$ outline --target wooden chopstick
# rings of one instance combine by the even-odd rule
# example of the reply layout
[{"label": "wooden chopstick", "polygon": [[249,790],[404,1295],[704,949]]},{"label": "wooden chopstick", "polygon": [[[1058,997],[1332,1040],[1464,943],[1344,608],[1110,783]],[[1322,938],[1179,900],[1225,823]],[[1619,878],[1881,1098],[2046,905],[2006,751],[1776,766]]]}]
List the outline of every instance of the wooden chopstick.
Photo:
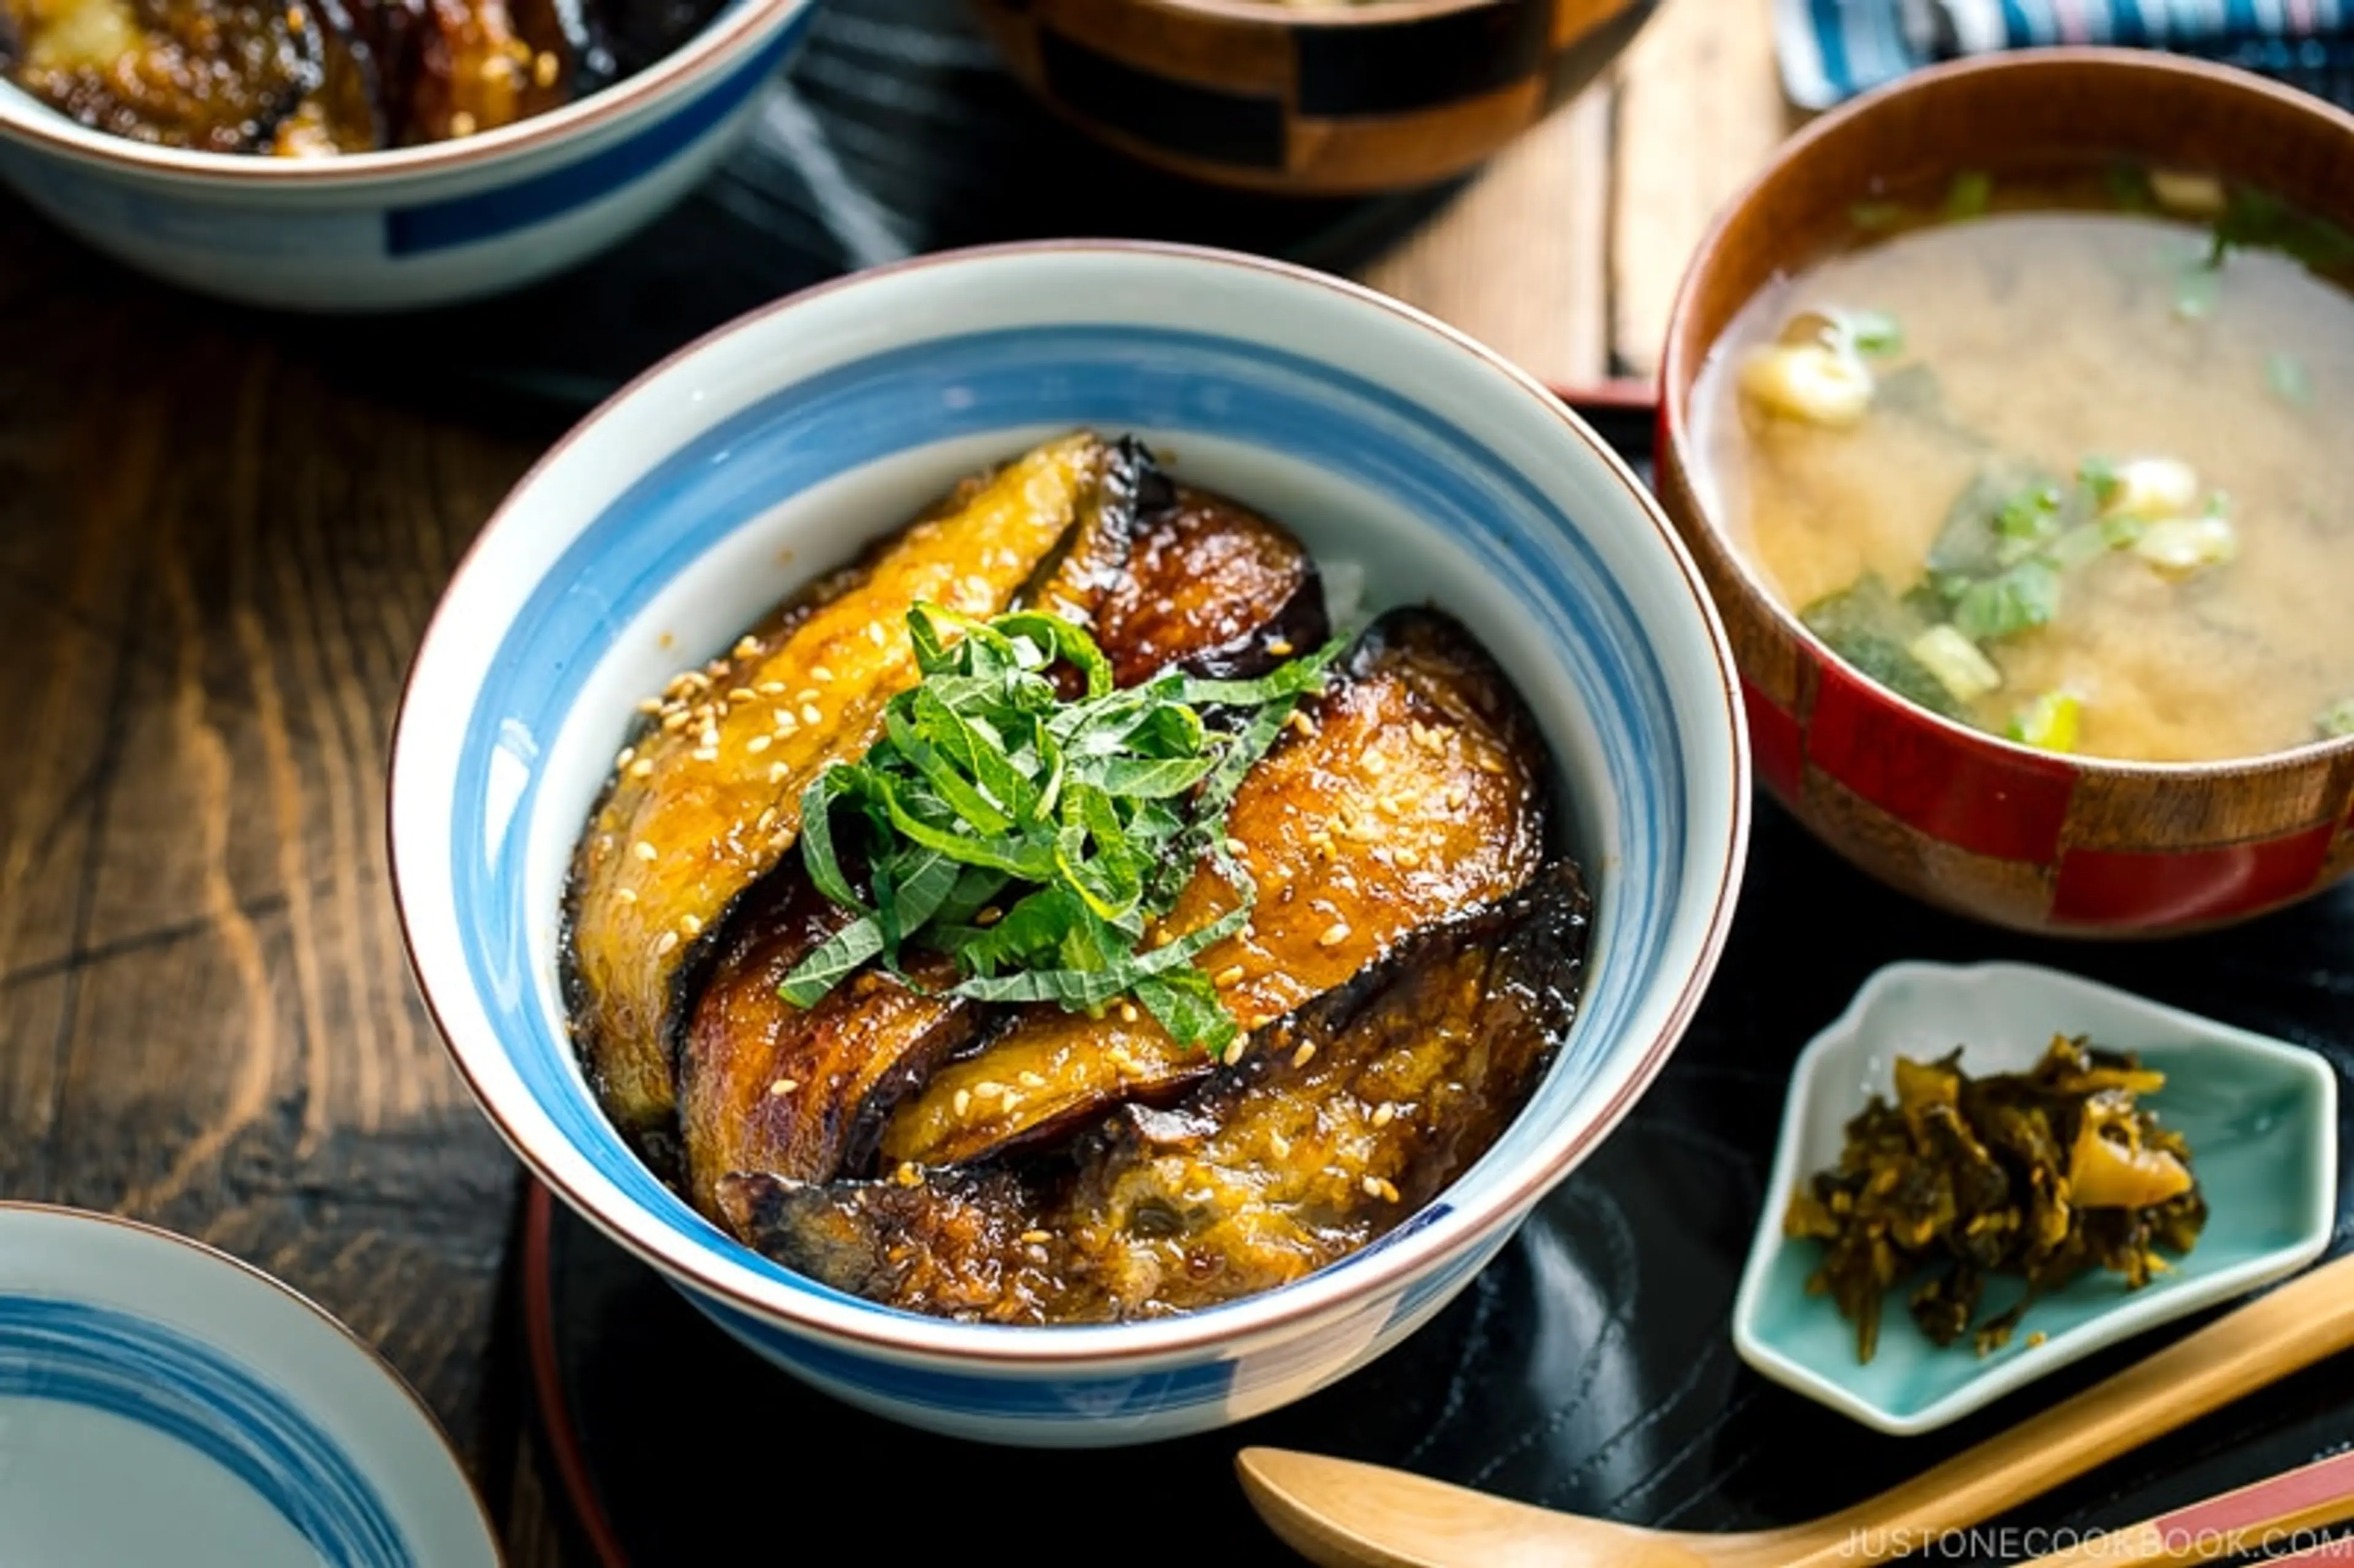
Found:
[{"label": "wooden chopstick", "polygon": [[2274,1561],[2303,1563],[2354,1563],[2354,1540],[2313,1543],[2306,1533],[2354,1519],[2354,1451],[2301,1467],[2143,1522],[2075,1542],[2067,1550],[2033,1560],[2022,1568],[2127,1568],[2204,1563],[2296,1547],[2304,1551]]}]

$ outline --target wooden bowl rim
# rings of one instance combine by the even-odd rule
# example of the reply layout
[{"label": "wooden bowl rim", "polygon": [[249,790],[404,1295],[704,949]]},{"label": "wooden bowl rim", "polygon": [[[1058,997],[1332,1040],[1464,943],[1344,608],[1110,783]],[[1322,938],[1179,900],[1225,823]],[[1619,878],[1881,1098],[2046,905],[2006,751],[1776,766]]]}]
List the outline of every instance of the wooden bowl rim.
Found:
[{"label": "wooden bowl rim", "polygon": [[1321,4],[1297,4],[1290,0],[1123,0],[1123,4],[1191,18],[1206,18],[1284,30],[1366,28],[1421,21],[1449,15],[1500,8],[1507,0],[1328,0]]},{"label": "wooden bowl rim", "polygon": [[[2245,70],[2163,51],[2105,46],[2049,46],[1969,57],[1925,67],[1824,112],[1783,140],[1764,165],[1720,207],[1691,255],[1671,307],[1658,380],[1659,464],[1674,471],[1699,535],[1691,545],[1716,556],[1749,599],[1815,663],[1850,669],[1766,584],[1721,522],[1702,502],[1691,476],[1706,471],[1688,425],[1683,405],[1713,344],[1688,350],[1685,327],[1699,301],[1701,284],[1722,255],[1728,231],[1782,178],[1787,167],[1818,143],[1835,137],[1866,135],[1889,105],[1961,79],[2008,74],[2025,85],[2050,73],[2096,71],[2139,78],[2152,92],[2193,80],[2250,98],[2267,100],[2306,123],[2307,134],[2337,136],[2354,162],[2354,115],[2317,97]],[[1872,694],[1957,745],[1985,747],[2002,756],[2064,765],[2105,779],[2214,783],[2299,773],[2354,754],[2354,736],[2320,739],[2254,756],[2191,761],[2147,761],[2047,751],[1947,718],[1857,673]]]}]

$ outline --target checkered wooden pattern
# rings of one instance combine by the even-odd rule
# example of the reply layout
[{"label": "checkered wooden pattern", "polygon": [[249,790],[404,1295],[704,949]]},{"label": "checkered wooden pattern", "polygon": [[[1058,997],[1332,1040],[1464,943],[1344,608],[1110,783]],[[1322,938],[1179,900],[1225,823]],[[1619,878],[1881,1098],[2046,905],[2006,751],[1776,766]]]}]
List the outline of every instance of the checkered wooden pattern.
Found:
[{"label": "checkered wooden pattern", "polygon": [[[1834,849],[1872,874],[1926,902],[2018,929],[2083,936],[2144,936],[2213,927],[2293,902],[2354,871],[2354,745],[2198,771],[2112,764],[2090,768],[1944,724],[1871,682],[1800,636],[1727,557],[1723,544],[1705,527],[1681,524],[1725,620],[1742,673],[1755,775],[1767,790]],[[1679,520],[1701,515],[1684,474],[1671,461],[1661,465],[1662,498]]]},{"label": "checkered wooden pattern", "polygon": [[1013,70],[1052,106],[1104,139],[1157,164],[1219,184],[1306,194],[1355,194],[1426,185],[1471,170],[1594,78],[1639,29],[1657,0],[1385,0],[1376,7],[1273,0],[972,0]]}]

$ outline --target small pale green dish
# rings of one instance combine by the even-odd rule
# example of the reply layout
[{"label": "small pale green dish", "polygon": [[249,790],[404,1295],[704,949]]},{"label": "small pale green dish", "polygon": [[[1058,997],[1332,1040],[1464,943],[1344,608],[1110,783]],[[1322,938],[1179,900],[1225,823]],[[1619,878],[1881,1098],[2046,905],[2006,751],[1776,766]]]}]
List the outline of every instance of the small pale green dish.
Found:
[{"label": "small pale green dish", "polygon": [[[2336,1213],[2337,1084],[2333,1067],[2317,1054],[2044,968],[2002,962],[1957,967],[1905,961],[1876,971],[1843,1014],[1808,1046],[1796,1064],[1766,1199],[1734,1312],[1737,1353],[1762,1373],[1888,1434],[1913,1435],[1946,1425],[2049,1372],[2120,1340],[2300,1270],[2326,1251]],[[1966,1341],[1941,1350],[1914,1326],[1901,1285],[1885,1299],[1875,1359],[1859,1363],[1855,1326],[1805,1285],[1819,1258],[1819,1243],[1784,1238],[1782,1218],[1797,1183],[1837,1163],[1845,1125],[1876,1093],[1889,1095],[1896,1056],[1933,1059],[1962,1045],[1964,1071],[1974,1075],[2025,1069],[2040,1057],[2054,1033],[2087,1034],[2097,1046],[2136,1052],[2168,1082],[2147,1104],[2186,1137],[2211,1214],[2199,1245],[2167,1274],[2137,1291],[2111,1274],[2085,1275],[2034,1304],[2009,1345],[1981,1358]],[[2019,1298],[2017,1282],[1989,1280],[1982,1314],[1999,1312]]]}]

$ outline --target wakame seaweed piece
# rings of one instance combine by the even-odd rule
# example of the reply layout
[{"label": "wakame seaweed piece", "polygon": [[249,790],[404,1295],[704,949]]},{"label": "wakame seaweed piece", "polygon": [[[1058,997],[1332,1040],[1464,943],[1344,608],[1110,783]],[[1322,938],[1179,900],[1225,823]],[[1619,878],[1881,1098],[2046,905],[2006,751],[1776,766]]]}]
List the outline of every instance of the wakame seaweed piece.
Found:
[{"label": "wakame seaweed piece", "polygon": [[2225,210],[2213,221],[2208,260],[2210,269],[2219,269],[2232,249],[2265,249],[2285,254],[2318,272],[2342,275],[2354,270],[2354,233],[2340,225],[2254,187],[2234,184],[2227,189]]},{"label": "wakame seaweed piece", "polygon": [[1934,623],[1911,603],[1892,596],[1878,577],[1868,574],[1846,589],[1813,601],[1800,611],[1800,620],[1837,655],[1871,680],[1934,712],[1958,722],[1970,723],[1967,713],[1933,673],[1908,651],[1908,644]]}]

